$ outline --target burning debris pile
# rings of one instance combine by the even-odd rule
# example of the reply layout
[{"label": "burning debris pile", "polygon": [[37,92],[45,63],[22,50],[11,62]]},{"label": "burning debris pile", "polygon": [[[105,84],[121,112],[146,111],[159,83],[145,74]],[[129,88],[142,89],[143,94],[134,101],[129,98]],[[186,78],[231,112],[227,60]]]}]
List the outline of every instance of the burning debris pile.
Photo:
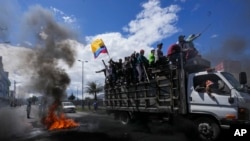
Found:
[{"label": "burning debris pile", "polygon": [[55,112],[58,108],[59,107],[58,102],[53,104],[52,104],[47,115],[48,116],[43,117],[41,122],[46,126],[48,130],[63,129],[67,128],[71,128],[79,126],[79,124],[75,122],[71,119],[67,119],[63,113],[61,112],[58,116]]},{"label": "burning debris pile", "polygon": [[29,68],[32,72],[32,81],[31,88],[35,91],[44,94],[46,109],[41,121],[49,130],[69,128],[79,126],[71,119],[67,119],[60,108],[62,98],[66,96],[66,91],[67,87],[70,83],[70,79],[67,73],[59,65],[59,61],[64,62],[68,67],[72,67],[75,61],[75,56],[76,52],[72,46],[72,44],[76,34],[75,34],[65,26],[61,25],[54,20],[51,13],[47,10],[44,9],[39,6],[36,6],[31,8],[29,12],[26,14],[25,25],[28,27],[26,31],[28,33],[33,33],[32,38],[36,37],[35,47],[33,52],[27,56],[27,60],[26,64],[28,64]]}]

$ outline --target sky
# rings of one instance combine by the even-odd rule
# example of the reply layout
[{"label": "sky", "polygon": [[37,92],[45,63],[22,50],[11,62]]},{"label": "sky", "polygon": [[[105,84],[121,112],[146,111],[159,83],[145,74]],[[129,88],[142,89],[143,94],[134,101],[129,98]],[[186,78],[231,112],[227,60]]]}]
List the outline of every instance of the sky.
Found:
[{"label": "sky", "polygon": [[[30,83],[31,73],[28,68],[27,62],[24,58],[30,55],[29,53],[36,49],[39,43],[36,35],[48,24],[44,21],[50,21],[64,31],[64,35],[77,42],[70,42],[75,53],[72,54],[74,59],[72,65],[65,63],[63,59],[57,58],[59,66],[64,69],[70,77],[70,83],[67,89],[67,93],[73,93],[81,99],[82,87],[82,63],[76,60],[89,61],[84,64],[84,87],[88,81],[95,81],[102,84],[104,83],[104,74],[94,72],[103,68],[102,59],[106,62],[111,58],[116,61],[120,58],[124,58],[134,52],[144,49],[146,58],[151,49],[156,47],[157,43],[163,43],[163,53],[166,54],[168,47],[172,44],[176,42],[179,35],[189,36],[191,34],[201,33],[200,37],[194,41],[196,47],[202,56],[210,61],[213,66],[226,59],[238,60],[248,62],[250,52],[249,48],[250,18],[250,12],[249,8],[250,4],[249,0],[171,0],[72,0],[57,1],[55,0],[1,0],[0,11],[0,54],[3,58],[4,69],[9,72],[9,76],[12,83],[11,89],[13,89],[13,84],[14,80],[20,83],[16,83],[22,93],[29,91],[27,85]],[[98,38],[102,38],[108,50],[109,54],[102,54],[95,60],[90,48],[91,42]],[[62,34],[60,30],[57,35]],[[246,62],[245,66],[248,66]]]}]

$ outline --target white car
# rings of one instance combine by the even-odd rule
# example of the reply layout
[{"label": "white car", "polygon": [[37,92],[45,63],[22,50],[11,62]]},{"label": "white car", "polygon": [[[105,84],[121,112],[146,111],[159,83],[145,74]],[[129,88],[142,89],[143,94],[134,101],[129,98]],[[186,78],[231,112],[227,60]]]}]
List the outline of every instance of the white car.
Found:
[{"label": "white car", "polygon": [[71,113],[75,113],[76,111],[76,106],[71,102],[62,102],[62,108],[64,112],[69,113],[67,112]]}]

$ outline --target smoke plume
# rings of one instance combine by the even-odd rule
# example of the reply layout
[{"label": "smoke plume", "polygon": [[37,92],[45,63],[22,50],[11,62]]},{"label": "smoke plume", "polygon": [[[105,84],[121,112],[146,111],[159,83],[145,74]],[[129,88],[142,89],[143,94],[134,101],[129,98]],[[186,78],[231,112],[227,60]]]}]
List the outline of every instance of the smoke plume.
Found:
[{"label": "smoke plume", "polygon": [[[242,2],[230,1],[232,6],[233,5],[237,5],[234,10],[231,14],[227,14],[230,15],[222,21],[213,21],[216,22],[214,23],[219,22],[224,25],[223,29],[227,35],[223,37],[220,37],[222,42],[219,43],[215,41],[210,43],[214,46],[210,46],[211,50],[211,51],[206,54],[204,54],[204,57],[211,61],[212,65],[215,66],[219,63],[225,60],[227,60],[240,61],[242,68],[238,68],[240,72],[241,71],[246,71],[250,76],[250,62],[249,64],[250,58],[250,40],[249,36],[245,36],[246,34],[244,33],[249,33],[250,31],[250,25],[249,27],[250,21],[250,9],[248,8],[250,4],[250,2],[246,0],[240,1]],[[220,13],[214,13],[214,15],[218,14]],[[219,15],[222,16],[227,17],[224,15]],[[235,66],[230,66],[233,67]]]},{"label": "smoke plume", "polygon": [[25,15],[23,26],[24,32],[23,37],[30,39],[35,45],[32,53],[28,54],[26,59],[25,64],[32,73],[32,80],[31,89],[39,92],[43,94],[47,97],[52,97],[56,100],[60,100],[66,95],[65,92],[67,87],[70,83],[70,79],[68,75],[63,68],[58,65],[58,62],[61,61],[65,63],[68,67],[72,67],[75,61],[75,56],[76,52],[72,46],[72,41],[76,38],[76,34],[64,25],[57,23],[54,18],[50,11],[46,10],[39,6],[33,6]]}]

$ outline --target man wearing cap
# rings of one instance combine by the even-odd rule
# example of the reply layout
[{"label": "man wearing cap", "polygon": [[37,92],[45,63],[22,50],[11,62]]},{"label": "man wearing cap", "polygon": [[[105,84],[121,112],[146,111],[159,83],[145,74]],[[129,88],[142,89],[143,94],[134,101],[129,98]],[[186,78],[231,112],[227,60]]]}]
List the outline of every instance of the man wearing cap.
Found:
[{"label": "man wearing cap", "polygon": [[202,34],[197,34],[197,36],[193,34],[191,35],[185,40],[185,35],[180,35],[178,38],[177,44],[180,46],[183,53],[183,59],[186,60],[190,59],[198,55],[198,50],[197,52],[196,48],[193,47],[193,45],[192,41],[201,35]]},{"label": "man wearing cap", "polygon": [[185,39],[185,35],[180,35],[178,38],[178,40],[176,44],[177,44],[181,47],[183,51],[187,50],[188,46],[187,45],[187,41]]}]

